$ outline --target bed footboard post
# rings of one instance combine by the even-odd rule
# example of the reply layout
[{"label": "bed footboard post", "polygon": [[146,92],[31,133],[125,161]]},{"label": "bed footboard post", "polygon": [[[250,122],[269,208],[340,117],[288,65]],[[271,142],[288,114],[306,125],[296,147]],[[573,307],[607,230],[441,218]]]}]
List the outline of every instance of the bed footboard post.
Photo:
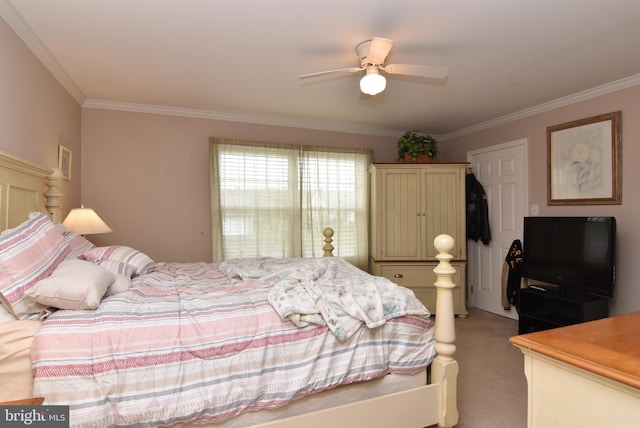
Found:
[{"label": "bed footboard post", "polygon": [[456,271],[449,261],[454,257],[450,254],[455,244],[454,240],[450,235],[441,234],[435,238],[434,245],[439,253],[436,257],[440,262],[434,269],[437,278],[435,284],[437,292],[435,339],[436,339],[435,349],[438,354],[431,366],[431,382],[440,384],[440,407],[439,426],[446,427],[454,426],[458,422],[457,399],[457,384],[458,364],[454,357],[456,349],[455,336],[453,293],[454,284],[452,278]]}]

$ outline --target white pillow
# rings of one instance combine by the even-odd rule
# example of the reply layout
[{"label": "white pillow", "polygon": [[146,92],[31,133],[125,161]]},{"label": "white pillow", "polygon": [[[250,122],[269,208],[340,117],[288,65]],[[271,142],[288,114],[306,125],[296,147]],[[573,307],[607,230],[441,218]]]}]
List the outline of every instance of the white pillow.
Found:
[{"label": "white pillow", "polygon": [[109,286],[113,283],[115,277],[113,273],[106,269],[90,262],[76,259],[62,261],[49,277],[40,281],[33,287],[26,292],[26,296],[43,305],[63,309],[96,309]]}]

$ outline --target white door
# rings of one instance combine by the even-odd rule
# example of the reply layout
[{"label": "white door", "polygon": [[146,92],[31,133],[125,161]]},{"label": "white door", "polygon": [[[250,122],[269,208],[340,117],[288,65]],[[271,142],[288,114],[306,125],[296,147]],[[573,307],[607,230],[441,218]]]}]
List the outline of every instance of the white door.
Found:
[{"label": "white door", "polygon": [[493,313],[517,319],[517,312],[513,306],[506,311],[502,302],[502,271],[507,253],[513,241],[517,239],[522,240],[523,228],[523,219],[527,212],[528,205],[526,160],[527,140],[523,139],[470,152],[467,156],[471,166],[471,170],[482,185],[488,198],[490,227],[492,239],[487,246],[480,242],[468,241],[468,293],[470,305]]}]

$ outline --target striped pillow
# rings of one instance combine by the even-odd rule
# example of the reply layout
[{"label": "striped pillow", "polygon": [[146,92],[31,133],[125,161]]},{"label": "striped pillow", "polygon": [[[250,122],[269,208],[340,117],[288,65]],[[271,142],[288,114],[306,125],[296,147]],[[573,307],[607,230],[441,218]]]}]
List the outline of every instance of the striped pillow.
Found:
[{"label": "striped pillow", "polygon": [[106,260],[101,260],[94,262],[98,265],[108,270],[117,275],[125,276],[129,278],[132,278],[136,271],[136,267],[132,265],[125,263],[116,261]]},{"label": "striped pillow", "polygon": [[155,266],[155,262],[145,254],[127,246],[115,245],[104,247],[95,247],[83,253],[80,258],[96,263],[103,261],[113,261],[131,265],[136,269],[132,276],[137,276],[154,270]]},{"label": "striped pillow", "polygon": [[79,258],[80,255],[96,246],[81,235],[75,232],[67,231],[63,233],[63,235],[65,240],[71,248],[71,253],[69,258]]},{"label": "striped pillow", "polygon": [[31,213],[28,220],[15,228],[4,231],[0,236],[0,294],[16,317],[20,319],[34,318],[43,311],[44,307],[25,296],[25,292],[31,288],[39,281],[49,276],[55,269],[70,253],[71,249],[64,239],[62,234],[44,213]]},{"label": "striped pillow", "polygon": [[104,268],[105,268],[115,274],[115,280],[108,288],[105,297],[121,293],[129,289],[132,285],[131,280],[136,270],[134,266],[125,263],[108,260],[102,260],[95,263]]}]

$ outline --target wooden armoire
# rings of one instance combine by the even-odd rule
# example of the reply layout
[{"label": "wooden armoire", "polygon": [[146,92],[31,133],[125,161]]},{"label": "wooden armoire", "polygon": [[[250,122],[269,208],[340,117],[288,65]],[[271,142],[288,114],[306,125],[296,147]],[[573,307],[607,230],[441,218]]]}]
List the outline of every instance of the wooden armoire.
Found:
[{"label": "wooden armoire", "polygon": [[382,276],[411,289],[431,312],[435,314],[436,300],[435,275],[433,271],[438,262],[435,257],[437,252],[433,244],[435,236],[444,233],[451,235],[455,240],[452,264],[457,271],[452,280],[456,285],[454,292],[454,313],[459,316],[467,316],[465,289],[466,268],[465,183],[466,163],[434,163],[426,164],[380,163],[369,166],[371,189],[371,233],[370,270],[372,274]]}]

